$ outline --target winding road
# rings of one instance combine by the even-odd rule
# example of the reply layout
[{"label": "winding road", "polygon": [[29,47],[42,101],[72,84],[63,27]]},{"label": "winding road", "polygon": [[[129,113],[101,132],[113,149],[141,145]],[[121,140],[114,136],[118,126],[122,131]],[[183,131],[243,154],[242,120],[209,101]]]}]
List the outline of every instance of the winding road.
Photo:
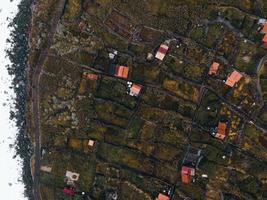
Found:
[{"label": "winding road", "polygon": [[34,161],[33,184],[33,192],[34,198],[35,200],[39,200],[41,199],[40,190],[39,179],[40,181],[40,170],[41,148],[41,142],[40,119],[39,111],[40,107],[39,108],[40,101],[40,96],[39,94],[40,90],[40,86],[39,86],[42,73],[43,65],[47,56],[49,50],[53,42],[54,35],[56,31],[58,23],[63,13],[66,1],[67,0],[59,0],[56,8],[55,9],[53,18],[52,18],[50,30],[48,32],[44,47],[41,52],[37,62],[34,68],[34,72],[33,75],[31,92],[32,100],[32,128],[35,140],[34,147],[34,157],[35,163]]}]

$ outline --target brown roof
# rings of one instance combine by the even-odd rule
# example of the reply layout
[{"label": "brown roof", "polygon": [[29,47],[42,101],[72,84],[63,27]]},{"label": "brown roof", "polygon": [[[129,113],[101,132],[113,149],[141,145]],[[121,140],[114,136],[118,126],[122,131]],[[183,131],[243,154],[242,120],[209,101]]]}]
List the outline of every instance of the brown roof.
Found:
[{"label": "brown roof", "polygon": [[214,61],[210,67],[209,71],[209,75],[216,74],[218,70],[219,66],[219,63],[215,62]]},{"label": "brown roof", "polygon": [[227,124],[223,122],[219,122],[218,125],[217,133],[216,133],[215,137],[223,140],[226,136],[226,134]]},{"label": "brown roof", "polygon": [[225,83],[227,85],[231,87],[233,87],[242,77],[242,75],[237,71],[235,69],[227,79]]}]

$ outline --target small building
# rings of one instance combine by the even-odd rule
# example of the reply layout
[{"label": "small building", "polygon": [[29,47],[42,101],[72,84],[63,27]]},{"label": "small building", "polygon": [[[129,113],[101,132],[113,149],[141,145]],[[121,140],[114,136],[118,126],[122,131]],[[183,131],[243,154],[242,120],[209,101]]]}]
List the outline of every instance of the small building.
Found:
[{"label": "small building", "polygon": [[235,70],[234,70],[227,79],[225,83],[227,85],[230,87],[232,87],[242,78],[242,74]]},{"label": "small building", "polygon": [[46,166],[42,166],[41,165],[40,170],[48,173],[51,173],[52,169],[52,167]]},{"label": "small building", "polygon": [[83,72],[82,77],[86,79],[93,80],[97,80],[98,79],[98,75],[93,73]]},{"label": "small building", "polygon": [[88,146],[91,147],[93,147],[95,145],[95,141],[93,140],[89,140],[88,142]]},{"label": "small building", "polygon": [[195,169],[191,167],[186,166],[182,166],[181,175],[182,183],[189,184],[191,181],[191,176],[192,178],[195,174]]},{"label": "small building", "polygon": [[63,192],[68,195],[75,195],[75,188],[70,186],[66,186],[65,188],[64,186]]},{"label": "small building", "polygon": [[210,67],[209,72],[208,74],[211,75],[216,75],[219,68],[219,63],[215,62],[214,61]]},{"label": "small building", "polygon": [[120,77],[123,78],[128,78],[129,70],[129,68],[125,66],[116,66],[115,68],[115,72],[114,76]]},{"label": "small building", "polygon": [[221,120],[218,124],[217,131],[215,134],[215,137],[222,140],[225,139],[226,136],[227,124],[226,122],[221,122]]},{"label": "small building", "polygon": [[164,194],[160,193],[159,192],[158,197],[157,196],[155,200],[170,200],[170,197]]},{"label": "small building", "polygon": [[167,44],[163,43],[164,44],[161,44],[155,56],[156,58],[162,61],[166,55],[167,51],[168,51],[169,47]]},{"label": "small building", "polygon": [[130,93],[128,93],[132,96],[138,96],[140,94],[142,87],[141,85],[133,83],[130,87]]},{"label": "small building", "polygon": [[66,175],[65,176],[71,181],[78,181],[79,177],[79,174],[74,172],[68,171],[66,171]]}]

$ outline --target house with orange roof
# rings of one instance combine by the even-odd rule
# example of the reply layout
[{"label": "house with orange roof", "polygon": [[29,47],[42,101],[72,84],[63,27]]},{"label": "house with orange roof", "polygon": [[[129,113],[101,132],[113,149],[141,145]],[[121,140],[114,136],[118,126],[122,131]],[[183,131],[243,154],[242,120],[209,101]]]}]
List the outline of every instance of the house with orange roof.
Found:
[{"label": "house with orange roof", "polygon": [[219,63],[215,62],[214,61],[210,67],[209,72],[208,74],[211,75],[216,75],[219,68]]},{"label": "house with orange roof", "polygon": [[215,133],[215,137],[222,140],[225,139],[226,135],[227,127],[227,123],[225,122],[221,122],[221,121],[218,123],[217,132]]},{"label": "house with orange roof", "polygon": [[159,193],[157,198],[154,200],[170,200],[170,197],[164,194],[160,193]]},{"label": "house with orange roof", "polygon": [[82,77],[86,79],[93,80],[97,80],[98,79],[98,75],[93,73],[83,72]]},{"label": "house with orange roof", "polygon": [[232,87],[242,78],[242,74],[235,70],[234,70],[227,79],[225,83],[227,86]]},{"label": "house with orange roof", "polygon": [[114,76],[124,78],[128,78],[129,71],[129,67],[123,66],[119,66],[118,64],[115,68],[115,72]]},{"label": "house with orange roof", "polygon": [[141,85],[133,83],[130,87],[130,93],[128,93],[132,96],[138,96],[140,94],[142,87]]},{"label": "house with orange roof", "polygon": [[155,56],[156,58],[162,61],[166,55],[167,51],[168,51],[169,47],[167,44],[163,43],[164,44],[161,44]]}]

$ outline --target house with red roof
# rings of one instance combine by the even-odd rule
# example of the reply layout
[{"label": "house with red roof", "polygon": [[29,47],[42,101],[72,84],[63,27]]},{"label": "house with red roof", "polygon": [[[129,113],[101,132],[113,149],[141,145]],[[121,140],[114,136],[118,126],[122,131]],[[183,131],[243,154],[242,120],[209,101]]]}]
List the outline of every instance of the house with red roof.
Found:
[{"label": "house with red roof", "polygon": [[162,61],[166,55],[167,51],[168,51],[169,47],[167,44],[163,43],[164,44],[161,44],[155,56],[156,58]]},{"label": "house with red roof", "polygon": [[115,72],[114,76],[124,78],[128,78],[129,71],[129,67],[123,66],[119,66],[118,64],[115,68]]},{"label": "house with red roof", "polygon": [[130,93],[128,93],[132,96],[138,96],[140,94],[142,87],[141,85],[133,83],[130,87]]},{"label": "house with red roof", "polygon": [[198,167],[199,163],[203,157],[201,153],[202,151],[199,149],[189,146],[186,154],[184,158],[182,167],[181,172],[181,177],[182,183],[187,184],[189,184],[194,176],[195,176],[196,172],[196,168]]},{"label": "house with red roof", "polygon": [[216,75],[219,68],[219,63],[215,62],[214,61],[210,67],[209,72],[208,74],[211,75]]},{"label": "house with red roof", "polygon": [[159,193],[157,198],[154,200],[170,200],[170,197],[164,194],[160,193]]},{"label": "house with red roof", "polygon": [[232,87],[242,78],[242,74],[235,70],[234,70],[228,77],[225,83],[227,86]]},{"label": "house with red roof", "polygon": [[189,184],[191,181],[191,176],[192,178],[195,174],[195,169],[191,167],[186,166],[182,166],[181,175],[181,177],[182,183]]}]

